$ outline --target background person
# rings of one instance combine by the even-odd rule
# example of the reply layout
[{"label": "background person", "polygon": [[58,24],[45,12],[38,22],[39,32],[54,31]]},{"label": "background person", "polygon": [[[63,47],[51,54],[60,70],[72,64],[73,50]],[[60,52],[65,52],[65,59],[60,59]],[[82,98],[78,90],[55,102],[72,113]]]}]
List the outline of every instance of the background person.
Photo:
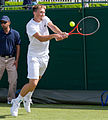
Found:
[{"label": "background person", "polygon": [[[23,3],[23,5],[32,5],[32,0],[24,0]],[[29,6],[25,7],[27,6],[23,7],[23,8],[27,9],[31,9],[33,8]]]},{"label": "background person", "polygon": [[0,0],[0,9],[0,10],[4,10],[4,8],[2,7],[1,6],[3,6],[5,5],[5,0]]},{"label": "background person", "polygon": [[10,20],[8,16],[4,16],[0,19],[0,23],[2,28],[0,31],[0,81],[2,77],[5,70],[6,68],[8,75],[8,77],[9,87],[7,99],[9,105],[11,102],[11,100],[15,98],[15,95],[17,83],[17,69],[18,63],[20,52],[20,43],[21,41],[19,33],[15,30],[11,28],[10,29],[10,24],[11,24]]},{"label": "background person", "polygon": [[31,5],[32,4],[32,0],[24,0],[23,3],[23,5],[28,5],[26,4]]},{"label": "background person", "polygon": [[0,5],[5,5],[5,0],[0,0]]},{"label": "background person", "polygon": [[38,1],[36,0],[32,0],[32,5],[37,5],[38,3]]}]

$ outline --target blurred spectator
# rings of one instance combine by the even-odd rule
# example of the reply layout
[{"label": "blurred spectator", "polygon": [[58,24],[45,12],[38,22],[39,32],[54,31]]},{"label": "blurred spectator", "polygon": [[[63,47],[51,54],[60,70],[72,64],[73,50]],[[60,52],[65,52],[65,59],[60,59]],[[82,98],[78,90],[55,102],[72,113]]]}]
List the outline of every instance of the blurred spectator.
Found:
[{"label": "blurred spectator", "polygon": [[32,0],[32,5],[37,5],[38,1],[39,0]]},{"label": "blurred spectator", "polygon": [[0,0],[0,5],[5,5],[5,0]]},{"label": "blurred spectator", "polygon": [[84,0],[85,3],[84,4],[85,9],[87,7],[89,7],[89,3],[86,3],[90,1],[88,0]]},{"label": "blurred spectator", "polygon": [[[23,3],[23,5],[32,5],[32,0],[24,0]],[[25,7],[27,6],[23,7],[23,8],[28,9],[30,9],[33,8],[29,6]]]},{"label": "blurred spectator", "polygon": [[31,5],[32,4],[32,0],[24,0],[23,3],[23,5]]},{"label": "blurred spectator", "polygon": [[[0,6],[5,5],[5,0],[0,0]],[[0,7],[0,10],[4,10],[4,8],[2,7]]]}]

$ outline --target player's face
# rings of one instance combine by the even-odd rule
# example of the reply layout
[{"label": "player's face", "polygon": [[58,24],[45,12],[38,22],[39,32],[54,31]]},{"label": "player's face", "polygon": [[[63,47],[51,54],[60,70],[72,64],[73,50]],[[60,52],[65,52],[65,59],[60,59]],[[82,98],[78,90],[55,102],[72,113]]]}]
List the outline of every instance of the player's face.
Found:
[{"label": "player's face", "polygon": [[41,8],[37,10],[34,14],[34,16],[39,22],[44,18],[45,14],[45,9],[43,8]]}]

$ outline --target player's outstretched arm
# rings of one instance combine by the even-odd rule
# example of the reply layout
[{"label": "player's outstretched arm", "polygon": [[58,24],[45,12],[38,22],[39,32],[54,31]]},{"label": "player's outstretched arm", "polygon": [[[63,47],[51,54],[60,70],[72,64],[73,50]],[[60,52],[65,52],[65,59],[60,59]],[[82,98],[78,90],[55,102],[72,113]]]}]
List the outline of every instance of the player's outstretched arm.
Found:
[{"label": "player's outstretched arm", "polygon": [[49,28],[54,32],[61,35],[62,37],[62,39],[61,38],[57,38],[56,41],[59,41],[64,39],[68,38],[68,34],[66,32],[62,32],[58,27],[51,22],[49,22],[48,25]]},{"label": "player's outstretched arm", "polygon": [[62,31],[55,25],[51,22],[50,23],[49,21],[48,26],[53,32],[58,34],[62,34]]},{"label": "player's outstretched arm", "polygon": [[46,35],[40,35],[38,32],[33,35],[33,36],[41,42],[43,42],[53,39],[53,38],[61,40],[63,39],[62,35],[58,34],[54,34]]}]

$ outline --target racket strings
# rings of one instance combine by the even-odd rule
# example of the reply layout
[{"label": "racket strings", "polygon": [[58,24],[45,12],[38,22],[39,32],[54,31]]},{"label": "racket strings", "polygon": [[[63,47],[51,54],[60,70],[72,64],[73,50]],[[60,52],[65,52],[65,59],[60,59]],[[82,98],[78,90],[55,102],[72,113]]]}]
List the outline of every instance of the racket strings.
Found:
[{"label": "racket strings", "polygon": [[78,29],[79,32],[86,35],[87,34],[92,34],[96,32],[98,30],[99,24],[97,20],[93,18],[85,18],[87,19],[83,19],[83,20],[79,22]]}]

